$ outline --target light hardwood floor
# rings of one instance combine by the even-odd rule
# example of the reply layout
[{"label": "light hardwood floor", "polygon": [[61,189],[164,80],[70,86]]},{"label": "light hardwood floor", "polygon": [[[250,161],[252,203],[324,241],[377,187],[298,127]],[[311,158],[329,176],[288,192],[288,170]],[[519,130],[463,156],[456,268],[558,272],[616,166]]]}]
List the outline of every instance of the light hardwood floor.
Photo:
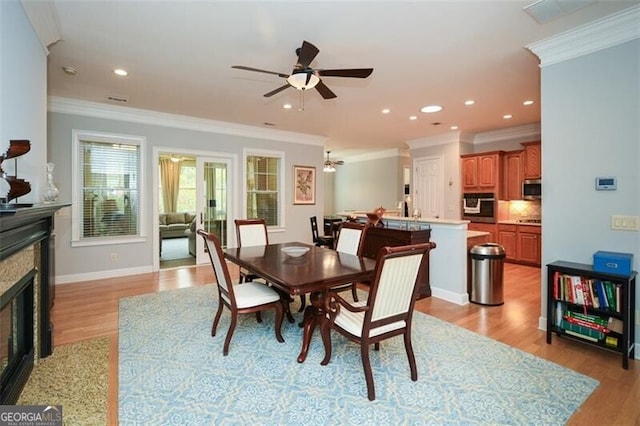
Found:
[{"label": "light hardwood floor", "polygon": [[[417,301],[416,309],[582,373],[600,381],[600,385],[570,420],[569,425],[640,425],[640,361],[631,359],[629,370],[622,369],[620,356],[588,346],[554,337],[551,345],[546,344],[545,333],[537,328],[540,314],[540,269],[506,263],[505,268],[505,302],[503,306],[490,307],[473,304],[460,306],[432,297]],[[118,393],[118,302],[120,298],[141,294],[206,284],[214,282],[211,266],[201,266],[181,269],[165,270],[155,273],[61,285],[57,286],[52,318],[54,325],[54,342],[56,346],[101,336],[111,336],[109,368],[109,408],[108,421],[110,425],[117,425]],[[237,268],[231,266],[230,271],[237,277]]]}]

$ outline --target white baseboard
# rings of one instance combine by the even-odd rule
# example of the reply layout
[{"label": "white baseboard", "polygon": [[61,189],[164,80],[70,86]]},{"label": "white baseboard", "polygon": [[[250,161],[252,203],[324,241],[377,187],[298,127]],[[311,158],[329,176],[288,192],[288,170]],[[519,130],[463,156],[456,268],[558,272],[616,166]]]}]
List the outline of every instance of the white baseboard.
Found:
[{"label": "white baseboard", "polygon": [[467,293],[460,294],[432,286],[431,288],[432,292],[432,297],[436,297],[458,305],[465,305],[469,303],[469,297]]},{"label": "white baseboard", "polygon": [[122,269],[114,269],[103,271],[94,272],[82,274],[64,275],[55,275],[55,281],[56,285],[101,279],[121,277],[123,276],[134,275],[153,272],[152,266],[141,267]]}]

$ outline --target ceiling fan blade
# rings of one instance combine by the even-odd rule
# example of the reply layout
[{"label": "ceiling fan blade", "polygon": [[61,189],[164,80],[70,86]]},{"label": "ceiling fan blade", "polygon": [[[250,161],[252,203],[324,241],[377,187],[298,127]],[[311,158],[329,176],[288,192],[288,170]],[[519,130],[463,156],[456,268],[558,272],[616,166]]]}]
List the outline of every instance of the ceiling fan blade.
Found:
[{"label": "ceiling fan blade", "polygon": [[342,160],[337,160],[339,161],[334,161],[333,164],[336,165],[343,165],[344,163],[344,161]]},{"label": "ceiling fan blade", "polygon": [[290,76],[289,75],[277,72],[259,69],[245,66],[237,65],[235,65],[231,67],[231,68],[244,70],[263,73],[276,75],[283,78],[287,78]]},{"label": "ceiling fan blade", "polygon": [[373,72],[373,68],[362,68],[360,69],[344,69],[322,70],[315,70],[315,72],[318,76],[333,77],[342,77],[361,78],[365,78],[369,76]]},{"label": "ceiling fan blade", "polygon": [[292,87],[288,84],[286,84],[274,90],[263,95],[265,97],[270,97],[288,88],[288,87]]},{"label": "ceiling fan blade", "polygon": [[321,95],[324,99],[330,99],[335,98],[338,96],[333,92],[321,81],[319,81],[317,85],[315,87],[316,89]]},{"label": "ceiling fan blade", "polygon": [[298,55],[298,61],[296,65],[296,69],[305,69],[309,67],[309,65],[317,55],[319,53],[319,49],[315,46],[307,41],[303,41],[302,47],[300,49]]}]

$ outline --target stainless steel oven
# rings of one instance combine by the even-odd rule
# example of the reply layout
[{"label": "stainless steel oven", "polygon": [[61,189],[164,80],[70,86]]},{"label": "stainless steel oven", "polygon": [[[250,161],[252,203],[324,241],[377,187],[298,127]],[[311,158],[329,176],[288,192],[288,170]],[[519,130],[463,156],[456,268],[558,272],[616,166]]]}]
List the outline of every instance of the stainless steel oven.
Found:
[{"label": "stainless steel oven", "polygon": [[474,222],[495,223],[496,221],[496,199],[494,193],[464,193],[462,203],[462,219]]}]

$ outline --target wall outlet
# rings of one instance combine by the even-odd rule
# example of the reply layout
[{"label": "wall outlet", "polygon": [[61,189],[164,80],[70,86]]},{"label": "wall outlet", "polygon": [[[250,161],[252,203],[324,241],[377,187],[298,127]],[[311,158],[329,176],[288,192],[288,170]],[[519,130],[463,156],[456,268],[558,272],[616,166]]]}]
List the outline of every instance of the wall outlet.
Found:
[{"label": "wall outlet", "polygon": [[611,229],[618,230],[636,231],[640,231],[640,216],[631,216],[615,215],[611,215]]},{"label": "wall outlet", "polygon": [[111,253],[110,256],[112,262],[116,262],[118,259],[118,257],[117,253]]}]

